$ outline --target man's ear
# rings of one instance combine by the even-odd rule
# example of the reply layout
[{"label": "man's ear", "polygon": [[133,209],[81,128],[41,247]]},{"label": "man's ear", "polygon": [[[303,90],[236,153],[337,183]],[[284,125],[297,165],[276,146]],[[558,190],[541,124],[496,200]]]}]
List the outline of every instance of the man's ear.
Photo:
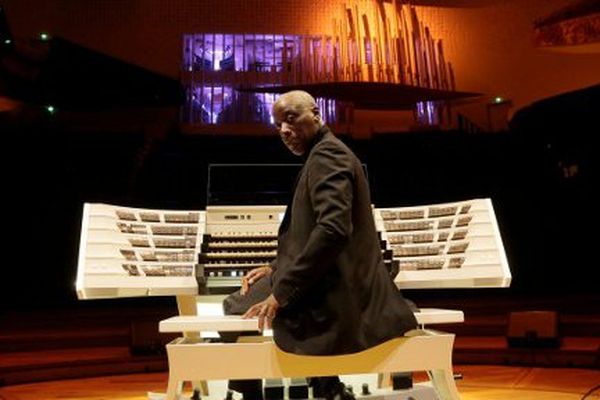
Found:
[{"label": "man's ear", "polygon": [[315,106],[312,111],[313,111],[314,116],[313,118],[315,122],[317,122],[321,121],[321,117],[319,108]]}]

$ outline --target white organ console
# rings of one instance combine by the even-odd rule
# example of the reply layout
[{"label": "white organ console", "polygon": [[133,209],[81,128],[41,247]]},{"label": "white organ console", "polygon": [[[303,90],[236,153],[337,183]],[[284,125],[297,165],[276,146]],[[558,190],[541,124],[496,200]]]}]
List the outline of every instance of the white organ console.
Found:
[{"label": "white organ console", "polygon": [[[210,315],[197,315],[202,303],[219,303],[225,295],[239,288],[243,276],[250,270],[273,260],[276,255],[277,231],[285,209],[281,206],[211,206],[203,211],[152,210],[93,203],[84,204],[76,286],[79,299],[177,295],[180,315],[160,322],[161,332],[183,332],[183,337],[167,345],[170,373],[167,399],[174,400],[184,380],[295,376],[306,375],[429,370],[440,399],[458,399],[458,394],[452,378],[451,352],[454,336],[426,329],[434,323],[463,322],[463,312],[455,310],[423,309],[416,314],[421,329],[404,338],[399,338],[356,355],[318,358],[285,354],[269,342],[240,344],[204,343],[197,332],[236,330],[257,330],[256,320]],[[511,278],[491,199],[473,199],[451,203],[410,207],[374,208],[374,217],[382,245],[382,253],[391,277],[399,288],[473,288],[509,286]],[[235,368],[214,368],[227,353],[239,359]],[[254,357],[264,357],[264,369],[257,371]]]}]

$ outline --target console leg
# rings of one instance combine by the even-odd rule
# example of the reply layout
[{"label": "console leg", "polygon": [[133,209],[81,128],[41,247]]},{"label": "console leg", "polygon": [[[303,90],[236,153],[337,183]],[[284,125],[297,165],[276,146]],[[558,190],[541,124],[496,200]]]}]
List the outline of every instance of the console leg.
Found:
[{"label": "console leg", "polygon": [[177,378],[170,376],[169,377],[167,391],[166,396],[166,400],[177,400],[179,396],[182,392],[183,386],[183,382],[178,380]]},{"label": "console leg", "polygon": [[439,396],[440,400],[459,400],[459,395],[454,379],[453,373],[451,368],[446,369],[440,369],[429,371],[433,385],[437,392]]}]

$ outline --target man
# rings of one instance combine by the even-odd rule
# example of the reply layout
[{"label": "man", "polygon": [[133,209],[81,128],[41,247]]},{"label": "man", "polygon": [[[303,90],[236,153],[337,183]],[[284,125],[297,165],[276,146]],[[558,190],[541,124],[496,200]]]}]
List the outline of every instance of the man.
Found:
[{"label": "man", "polygon": [[[361,163],[347,146],[337,139],[322,121],[317,104],[312,96],[302,91],[291,91],[280,96],[273,108],[273,115],[282,140],[291,152],[304,158],[304,164],[297,179],[293,197],[287,208],[279,230],[277,256],[272,266],[259,268],[250,272],[240,293],[230,296],[224,303],[226,313],[238,313],[247,308],[243,318],[258,317],[259,328],[273,328],[275,342],[282,350],[298,354],[319,355],[345,354],[361,351],[403,334],[417,326],[415,318],[407,303],[393,283],[383,263],[380,246],[373,219],[368,185]],[[350,397],[337,377],[310,379],[315,397],[342,399]]]}]

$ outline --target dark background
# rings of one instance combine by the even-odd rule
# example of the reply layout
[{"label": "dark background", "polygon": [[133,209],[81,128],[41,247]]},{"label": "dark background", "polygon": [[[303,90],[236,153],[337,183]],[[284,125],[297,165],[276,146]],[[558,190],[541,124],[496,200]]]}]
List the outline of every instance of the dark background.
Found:
[{"label": "dark background", "polygon": [[[595,137],[600,131],[595,113],[599,110],[599,86],[546,100],[515,114],[508,132],[481,134],[469,134],[458,132],[422,132],[375,135],[368,140],[343,139],[368,167],[373,202],[377,207],[417,205],[488,197],[492,198],[513,275],[512,288],[486,291],[487,295],[555,295],[597,293],[597,249],[596,240],[598,195],[591,190],[597,186]],[[289,153],[277,137],[183,135],[175,129],[163,138],[149,139],[140,132],[79,133],[48,118],[27,124],[14,124],[0,119],[0,130],[6,143],[3,147],[5,184],[4,193],[8,243],[3,264],[1,299],[2,308],[18,309],[54,307],[69,308],[78,306],[74,288],[83,202],[99,202],[145,208],[200,210],[205,208],[208,167],[210,163],[251,164],[280,163],[298,164],[300,160]],[[415,296],[452,298],[466,292],[459,290],[429,290]],[[120,299],[97,302],[172,301],[151,299]],[[295,176],[289,176],[290,186]]]}]

